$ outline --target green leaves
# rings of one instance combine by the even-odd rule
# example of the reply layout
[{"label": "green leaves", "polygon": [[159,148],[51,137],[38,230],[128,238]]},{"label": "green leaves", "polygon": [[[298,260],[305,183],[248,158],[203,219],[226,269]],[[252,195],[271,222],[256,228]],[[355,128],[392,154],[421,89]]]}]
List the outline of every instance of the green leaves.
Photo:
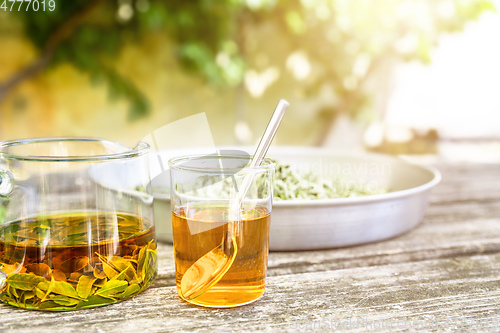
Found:
[{"label": "green leaves", "polygon": [[69,306],[73,306],[81,302],[77,299],[72,298],[60,295],[53,295],[55,296],[51,296],[48,300],[56,303],[60,305]]},{"label": "green leaves", "polygon": [[51,66],[63,63],[68,63],[89,74],[93,82],[100,81],[107,84],[110,97],[128,101],[130,105],[129,118],[133,119],[143,117],[149,113],[150,108],[148,100],[132,81],[116,72],[113,65],[122,47],[133,37],[137,35],[138,22],[135,18],[127,22],[119,22],[115,19],[119,4],[97,0],[74,0],[58,2],[54,11],[48,11],[43,15],[38,15],[33,11],[18,11],[11,13],[23,23],[26,37],[39,49],[40,53],[48,55]]},{"label": "green leaves", "polygon": [[109,85],[109,93],[111,99],[127,99],[129,103],[129,111],[128,118],[131,120],[135,120],[143,117],[149,114],[150,110],[150,105],[148,100],[144,94],[129,80],[122,75],[121,75],[111,67],[101,64],[95,64],[100,67],[99,74],[102,77],[106,79]]},{"label": "green leaves", "polygon": [[156,270],[155,268],[157,264],[157,258],[156,251],[155,251],[148,249],[146,252],[145,260],[145,264],[143,266],[141,271],[144,282],[149,282],[153,280],[155,278]]},{"label": "green leaves", "polygon": [[132,284],[128,286],[123,293],[116,295],[116,297],[124,299],[130,297],[130,296],[139,292],[141,288],[138,284]]},{"label": "green leaves", "polygon": [[78,304],[75,308],[76,309],[88,308],[98,306],[109,304],[116,302],[116,299],[103,297],[98,295],[93,295],[89,297],[87,298],[89,299],[84,300]]},{"label": "green leaves", "polygon": [[40,291],[44,292],[44,295],[42,299],[41,297],[41,302],[43,302],[52,291],[54,287],[55,282],[54,278],[51,278],[51,282],[49,283],[46,281],[40,282],[37,287]]},{"label": "green leaves", "polygon": [[[157,272],[156,244],[154,240],[154,228],[143,232],[139,230],[145,222],[123,215],[115,216],[113,221],[106,215],[91,218],[90,223],[87,215],[78,216],[68,214],[18,221],[0,230],[0,236],[8,233],[13,245],[0,242],[0,248],[5,250],[0,251],[0,268],[4,277],[4,285],[0,293],[0,301],[23,308],[58,311],[84,308],[113,303],[133,296],[148,287],[152,282]],[[87,246],[54,246],[50,258],[40,262],[38,256],[32,258],[27,255],[23,246],[36,247],[41,235],[49,231],[56,245],[59,240],[63,241],[71,237],[71,242],[81,243],[88,229],[82,228],[82,224],[98,225],[99,232],[89,232],[105,237],[111,223],[115,223],[118,219],[120,236],[126,236],[125,240],[120,240],[118,251],[114,251],[112,255],[106,255],[109,247],[98,244],[94,248],[100,251],[88,254]],[[16,251],[20,253],[18,262],[15,261]]]},{"label": "green leaves", "polygon": [[92,287],[97,278],[83,275],[80,278],[76,289],[78,296],[84,299],[88,298],[92,290]]},{"label": "green leaves", "polygon": [[[134,1],[132,18],[124,20],[117,19],[120,1],[74,0],[58,2],[55,12],[46,11],[43,15],[33,11],[12,12],[24,25],[25,36],[41,53],[49,45],[56,46],[51,65],[70,64],[89,75],[92,81],[106,84],[111,98],[118,98],[130,103],[129,119],[146,116],[150,107],[147,97],[127,69],[117,74],[114,64],[124,46],[136,44],[138,39],[146,39],[152,34],[168,35],[173,53],[184,68],[216,86],[236,86],[244,81],[247,69],[259,72],[275,67],[280,69],[283,81],[293,79],[284,69],[291,53],[304,50],[312,67],[322,68],[321,74],[313,75],[296,87],[303,94],[319,94],[325,86],[330,89],[338,102],[332,102],[326,114],[329,119],[339,112],[350,112],[359,115],[368,107],[365,82],[386,63],[385,59],[396,57],[401,60],[413,60],[428,61],[431,47],[436,44],[441,33],[462,30],[467,22],[494,8],[492,0],[446,1],[383,0],[375,1],[326,1],[322,0],[292,1],[261,0],[257,1],[228,0],[210,1],[205,0],[173,1],[148,0],[146,8],[140,9],[139,1]],[[224,46],[233,42],[237,47],[229,49]],[[280,52],[272,52],[270,45],[274,45]],[[365,67],[358,64],[366,64],[367,70],[352,70]],[[166,68],[159,68],[158,72],[170,70]]]},{"label": "green leaves", "polygon": [[74,287],[70,284],[66,282],[62,281],[52,281],[54,282],[54,286],[52,290],[53,293],[70,297],[79,298],[79,297]]},{"label": "green leaves", "polygon": [[[156,250],[149,249],[148,246],[154,247],[151,242],[139,251],[142,255],[140,260],[135,259],[127,260],[120,257],[113,257],[109,260],[101,255],[103,267],[107,267],[115,273],[111,279],[107,277],[99,279],[93,275],[82,275],[75,286],[71,283],[63,281],[57,281],[52,277],[49,282],[43,278],[32,273],[13,273],[7,279],[7,286],[0,296],[3,301],[16,306],[45,310],[60,310],[77,309],[109,304],[132,296],[149,286],[156,274]],[[136,271],[138,260],[141,268],[140,272]]]},{"label": "green leaves", "polygon": [[[50,281],[31,273],[15,273],[8,276],[7,285],[0,296],[2,300],[9,304],[26,308],[46,310],[60,310],[79,309],[108,304],[130,297],[138,293],[150,284],[156,275],[157,265],[156,246],[152,241],[137,251],[137,255],[127,259],[116,256],[109,258],[96,254],[100,258],[103,270],[108,272],[104,278],[99,279],[93,275],[81,275],[76,286],[66,281],[57,281],[52,276]],[[87,265],[88,261],[83,261],[79,258],[71,258],[71,267],[78,267]],[[41,274],[46,274],[47,268],[42,265],[34,266]]]},{"label": "green leaves", "polygon": [[105,283],[101,289],[96,292],[96,295],[105,296],[112,296],[118,293],[125,291],[129,285],[127,281],[115,280],[111,280],[106,283]]},{"label": "green leaves", "polygon": [[28,290],[29,291],[34,289],[40,282],[44,281],[44,278],[42,277],[37,276],[33,274],[19,273],[15,273],[17,274],[13,274],[8,277],[7,282],[10,286],[16,289],[24,290]]}]

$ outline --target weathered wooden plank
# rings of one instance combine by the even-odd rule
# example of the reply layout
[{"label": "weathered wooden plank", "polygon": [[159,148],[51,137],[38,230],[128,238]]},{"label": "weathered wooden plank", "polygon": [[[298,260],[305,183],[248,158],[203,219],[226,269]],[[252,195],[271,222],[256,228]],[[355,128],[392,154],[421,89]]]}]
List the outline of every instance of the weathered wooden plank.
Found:
[{"label": "weathered wooden plank", "polygon": [[500,187],[494,180],[500,179],[500,165],[494,164],[467,164],[463,165],[451,164],[441,164],[437,166],[442,174],[442,182],[433,191],[431,202],[464,201],[476,201],[496,199],[500,199]]},{"label": "weathered wooden plank", "polygon": [[[269,275],[276,275],[347,268],[363,266],[379,265],[391,263],[406,262],[487,253],[495,253],[500,251],[500,224],[497,220],[481,221],[482,226],[491,233],[487,234],[485,230],[471,228],[470,224],[465,223],[456,225],[458,229],[450,231],[450,229],[445,227],[428,229],[423,226],[407,234],[395,239],[383,242],[356,247],[325,251],[296,252],[288,253],[271,253],[269,261]],[[475,234],[479,238],[474,238]]]},{"label": "weathered wooden plank", "polygon": [[324,329],[337,325],[358,322],[359,328],[350,327],[353,332],[369,330],[370,325],[392,325],[383,331],[411,331],[418,327],[428,330],[436,327],[440,331],[498,331],[498,326],[479,329],[475,326],[490,320],[489,325],[500,325],[500,283],[498,278],[499,254],[486,256],[467,256],[451,259],[440,259],[406,263],[269,277],[267,291],[264,297],[256,303],[240,308],[221,310],[204,309],[188,305],[179,300],[173,287],[152,288],[130,300],[103,308],[64,313],[44,313],[19,310],[0,305],[0,330],[5,331],[25,331],[36,327],[37,332],[103,331],[108,332],[141,331],[155,332],[166,331],[194,331],[209,332],[213,331],[282,330],[291,331],[300,324],[304,330],[315,325]]}]

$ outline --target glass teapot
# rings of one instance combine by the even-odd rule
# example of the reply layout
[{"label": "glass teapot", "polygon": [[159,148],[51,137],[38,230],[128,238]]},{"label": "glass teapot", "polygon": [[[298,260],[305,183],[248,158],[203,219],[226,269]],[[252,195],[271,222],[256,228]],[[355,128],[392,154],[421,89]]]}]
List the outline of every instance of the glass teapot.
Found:
[{"label": "glass teapot", "polygon": [[157,275],[156,237],[153,216],[153,199],[150,188],[148,144],[142,143],[132,149],[115,142],[92,138],[71,138],[67,137],[18,140],[0,143],[0,301],[21,308],[54,311],[71,310],[105,305],[132,297],[149,286]]}]

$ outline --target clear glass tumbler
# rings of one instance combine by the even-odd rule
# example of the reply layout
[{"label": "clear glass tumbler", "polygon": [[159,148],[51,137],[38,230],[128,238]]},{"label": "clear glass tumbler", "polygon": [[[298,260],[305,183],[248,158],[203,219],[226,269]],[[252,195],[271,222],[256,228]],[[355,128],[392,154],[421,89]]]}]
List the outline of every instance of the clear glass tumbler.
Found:
[{"label": "clear glass tumbler", "polygon": [[157,271],[156,239],[153,217],[153,199],[148,187],[150,182],[148,156],[149,146],[142,142],[134,150],[115,142],[91,138],[42,138],[13,141],[0,143],[0,300],[11,305],[28,309],[56,311],[71,310],[105,305],[129,298],[148,287],[156,277]]},{"label": "clear glass tumbler", "polygon": [[[172,219],[177,291],[183,300],[200,306],[221,308],[238,306],[250,303],[261,297],[264,293],[269,243],[270,216],[272,208],[272,182],[275,164],[267,158],[259,167],[248,168],[251,158],[247,156],[213,156],[187,156],[170,159]],[[245,194],[240,200],[237,192],[247,190]]]}]

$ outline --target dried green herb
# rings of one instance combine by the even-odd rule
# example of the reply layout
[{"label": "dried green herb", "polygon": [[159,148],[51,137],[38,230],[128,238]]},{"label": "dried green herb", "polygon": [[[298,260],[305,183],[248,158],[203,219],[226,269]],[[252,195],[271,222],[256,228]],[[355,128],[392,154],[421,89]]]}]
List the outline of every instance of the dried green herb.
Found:
[{"label": "dried green herb", "polygon": [[387,189],[378,184],[355,182],[339,177],[323,178],[313,172],[301,173],[296,170],[291,166],[287,164],[276,162],[275,175],[273,183],[273,200],[315,199],[330,199],[362,196],[386,193]]},{"label": "dried green herb", "polygon": [[[277,201],[282,200],[288,200],[305,199],[309,200],[320,199],[331,199],[372,195],[386,193],[388,190],[379,184],[373,183],[353,182],[340,177],[321,177],[313,172],[303,173],[298,171],[290,165],[278,162],[276,162],[275,173],[272,186],[273,190],[273,199]],[[233,177],[229,177],[221,181],[218,177],[205,176],[207,177],[199,177],[195,182],[182,186],[182,191],[205,197],[230,198],[234,190]],[[268,185],[265,177],[256,176],[254,179],[255,184],[254,189],[260,193],[268,191]],[[346,167],[346,172],[355,172],[348,168]],[[157,191],[161,193],[165,189],[158,188]]]}]

